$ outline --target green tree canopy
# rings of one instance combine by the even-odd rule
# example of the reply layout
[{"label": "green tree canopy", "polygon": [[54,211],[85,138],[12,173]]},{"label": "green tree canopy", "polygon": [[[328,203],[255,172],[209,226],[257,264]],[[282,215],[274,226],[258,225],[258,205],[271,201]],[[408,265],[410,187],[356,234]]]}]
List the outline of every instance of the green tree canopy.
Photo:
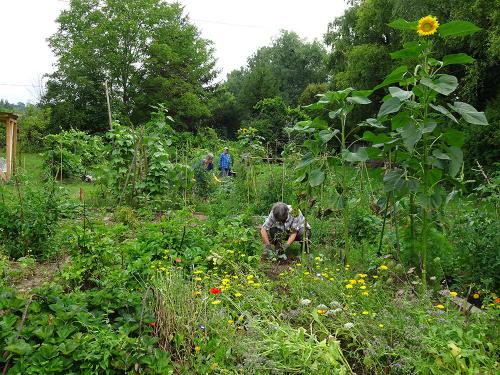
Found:
[{"label": "green tree canopy", "polygon": [[107,114],[104,82],[107,81],[111,92],[113,112],[126,121],[141,122],[146,121],[153,105],[164,103],[179,125],[188,128],[193,128],[197,120],[209,116],[205,98],[210,92],[210,84],[216,73],[214,69],[215,62],[210,42],[200,37],[199,31],[183,14],[183,8],[178,3],[170,4],[157,0],[71,0],[69,9],[62,12],[57,20],[59,27],[57,32],[49,38],[49,44],[58,59],[55,72],[49,76],[47,93],[43,99],[43,104],[52,108],[51,127],[56,129],[73,127],[91,131],[101,131],[107,128]]}]

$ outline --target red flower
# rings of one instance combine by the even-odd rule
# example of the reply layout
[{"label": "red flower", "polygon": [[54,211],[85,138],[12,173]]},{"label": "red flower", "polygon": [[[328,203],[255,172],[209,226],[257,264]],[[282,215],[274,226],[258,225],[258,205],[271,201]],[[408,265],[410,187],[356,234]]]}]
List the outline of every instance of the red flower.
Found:
[{"label": "red flower", "polygon": [[494,302],[497,304],[499,304],[500,302],[500,297],[498,298],[496,298]]},{"label": "red flower", "polygon": [[149,326],[154,328],[155,326],[156,328],[156,322],[151,322],[150,321]]},{"label": "red flower", "polygon": [[182,261],[182,259],[178,257],[175,259],[176,264],[177,263],[181,263]]},{"label": "red flower", "polygon": [[221,293],[221,290],[219,288],[213,287],[215,288],[211,288],[210,291],[211,294],[217,294]]}]

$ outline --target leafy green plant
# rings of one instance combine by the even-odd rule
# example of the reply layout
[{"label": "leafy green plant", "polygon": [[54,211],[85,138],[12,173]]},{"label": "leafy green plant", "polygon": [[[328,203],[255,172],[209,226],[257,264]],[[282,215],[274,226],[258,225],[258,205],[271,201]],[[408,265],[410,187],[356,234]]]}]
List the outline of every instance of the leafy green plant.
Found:
[{"label": "leafy green plant", "polygon": [[102,160],[103,152],[103,144],[100,136],[91,136],[82,131],[72,129],[68,131],[63,131],[57,134],[51,134],[45,137],[45,143],[49,149],[44,152],[44,162],[48,169],[51,175],[57,179],[69,178],[74,177],[81,178],[84,174],[88,173],[90,168],[96,165]]},{"label": "leafy green plant", "polygon": [[[294,131],[310,136],[303,143],[306,152],[296,167],[299,174],[296,182],[303,185],[299,195],[309,200],[311,199],[312,189],[323,185],[327,174],[332,172],[336,164],[340,159],[341,171],[335,175],[340,175],[337,191],[339,199],[338,206],[342,208],[344,221],[344,248],[339,255],[343,262],[347,264],[350,245],[349,227],[350,213],[350,202],[352,198],[350,192],[351,179],[348,166],[349,162],[365,161],[369,157],[365,154],[354,154],[349,151],[348,138],[350,133],[347,127],[347,117],[356,104],[365,105],[372,102],[366,96],[371,92],[361,91],[355,91],[352,87],[339,91],[329,91],[320,95],[318,102],[305,107],[314,114],[313,119],[299,122],[293,127],[289,129],[290,133]],[[336,148],[340,151],[337,155],[332,155],[329,143],[333,138],[338,142]],[[333,121],[339,121],[338,128],[328,124]]]},{"label": "leafy green plant", "polygon": [[33,187],[16,175],[15,187],[17,193],[13,201],[0,200],[0,238],[8,256],[15,259],[26,256],[31,256],[39,259],[49,257],[55,247],[51,240],[57,229],[58,223],[63,213],[64,208],[63,204],[66,196],[64,189],[58,186],[52,181],[46,183],[39,188]]},{"label": "leafy green plant", "polygon": [[[424,288],[427,277],[427,264],[429,240],[429,232],[433,223],[436,210],[445,205],[453,198],[460,186],[460,174],[463,158],[461,147],[464,141],[463,133],[447,125],[451,122],[460,122],[453,113],[458,114],[463,122],[476,125],[487,125],[486,117],[469,104],[458,101],[447,103],[447,99],[458,87],[458,81],[456,77],[442,72],[447,66],[467,64],[475,60],[471,57],[462,53],[444,56],[441,61],[433,57],[434,39],[428,38],[438,30],[442,38],[469,35],[479,30],[475,25],[465,21],[453,21],[439,26],[435,17],[423,17],[419,22],[395,21],[389,25],[397,29],[417,31],[423,36],[419,40],[406,43],[404,49],[391,53],[391,57],[396,60],[412,58],[419,62],[412,71],[407,65],[402,65],[393,70],[374,90],[389,86],[389,92],[380,108],[376,118],[371,118],[365,121],[366,125],[378,130],[390,127],[390,131],[383,131],[378,134],[368,131],[364,132],[363,139],[372,144],[371,148],[358,150],[357,155],[382,155],[393,165],[384,177],[384,192],[398,200],[408,195],[410,201],[409,210],[413,237],[411,241],[415,244],[416,222],[421,226],[419,254]],[[451,185],[454,189],[449,191]]]}]

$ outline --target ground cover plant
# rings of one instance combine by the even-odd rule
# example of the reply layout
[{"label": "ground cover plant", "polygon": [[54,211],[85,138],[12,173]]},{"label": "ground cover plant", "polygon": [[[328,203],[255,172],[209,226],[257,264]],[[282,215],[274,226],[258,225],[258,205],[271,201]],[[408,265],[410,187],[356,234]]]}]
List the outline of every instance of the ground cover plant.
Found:
[{"label": "ground cover plant", "polygon": [[[182,115],[176,108],[173,118],[164,104],[155,105],[146,115],[139,106],[145,87],[133,91],[136,102],[128,104],[142,121],[134,125],[124,109],[100,135],[71,130],[44,137],[44,155],[29,155],[12,180],[0,186],[0,366],[4,374],[397,374],[493,374],[499,372],[499,267],[498,175],[478,166],[479,183],[473,184],[465,178],[463,150],[468,126],[489,126],[486,114],[452,96],[461,84],[451,69],[474,63],[473,57],[458,51],[440,56],[439,44],[475,34],[480,28],[467,21],[442,22],[431,15],[417,21],[395,20],[388,25],[394,33],[406,33],[404,46],[390,55],[399,66],[367,90],[318,85],[322,90],[302,108],[291,109],[281,96],[258,102],[256,117],[245,122],[233,140],[221,140],[209,127],[195,135],[178,126],[203,114]],[[301,209],[312,228],[311,242],[292,243],[281,259],[260,259],[264,248],[258,233],[273,204],[279,200]],[[235,176],[220,177],[217,171],[206,170],[199,161],[209,153],[217,155],[229,146]],[[163,45],[154,44],[146,62],[149,75],[158,66],[153,57],[170,51]],[[313,48],[314,56],[322,52],[284,32],[280,41]],[[164,5],[157,10],[177,19],[180,9]],[[190,26],[179,21],[174,29],[185,38]],[[355,123],[354,118],[372,106],[371,116]],[[74,4],[76,15],[86,14],[85,2]],[[165,36],[154,25],[147,25],[161,42]],[[115,3],[105,11],[123,13]],[[61,50],[63,39],[53,38],[52,42]],[[204,41],[188,33],[203,49]],[[80,178],[91,173],[90,181]]]}]

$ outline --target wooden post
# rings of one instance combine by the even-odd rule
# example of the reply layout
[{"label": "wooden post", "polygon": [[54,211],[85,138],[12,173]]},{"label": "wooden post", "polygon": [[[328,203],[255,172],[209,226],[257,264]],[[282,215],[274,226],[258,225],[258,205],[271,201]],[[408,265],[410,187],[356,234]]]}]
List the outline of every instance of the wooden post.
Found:
[{"label": "wooden post", "polygon": [[109,127],[111,131],[113,129],[112,122],[112,116],[111,111],[109,94],[108,89],[107,80],[105,80],[105,86],[107,105],[108,111]]},{"label": "wooden post", "polygon": [[6,179],[9,180],[11,176],[12,170],[12,151],[13,141],[13,125],[11,120],[7,118],[6,125]]},{"label": "wooden post", "polygon": [[14,121],[12,121],[13,133],[13,138],[12,136],[13,141],[12,148],[12,174],[16,174],[17,152],[17,123]]}]

